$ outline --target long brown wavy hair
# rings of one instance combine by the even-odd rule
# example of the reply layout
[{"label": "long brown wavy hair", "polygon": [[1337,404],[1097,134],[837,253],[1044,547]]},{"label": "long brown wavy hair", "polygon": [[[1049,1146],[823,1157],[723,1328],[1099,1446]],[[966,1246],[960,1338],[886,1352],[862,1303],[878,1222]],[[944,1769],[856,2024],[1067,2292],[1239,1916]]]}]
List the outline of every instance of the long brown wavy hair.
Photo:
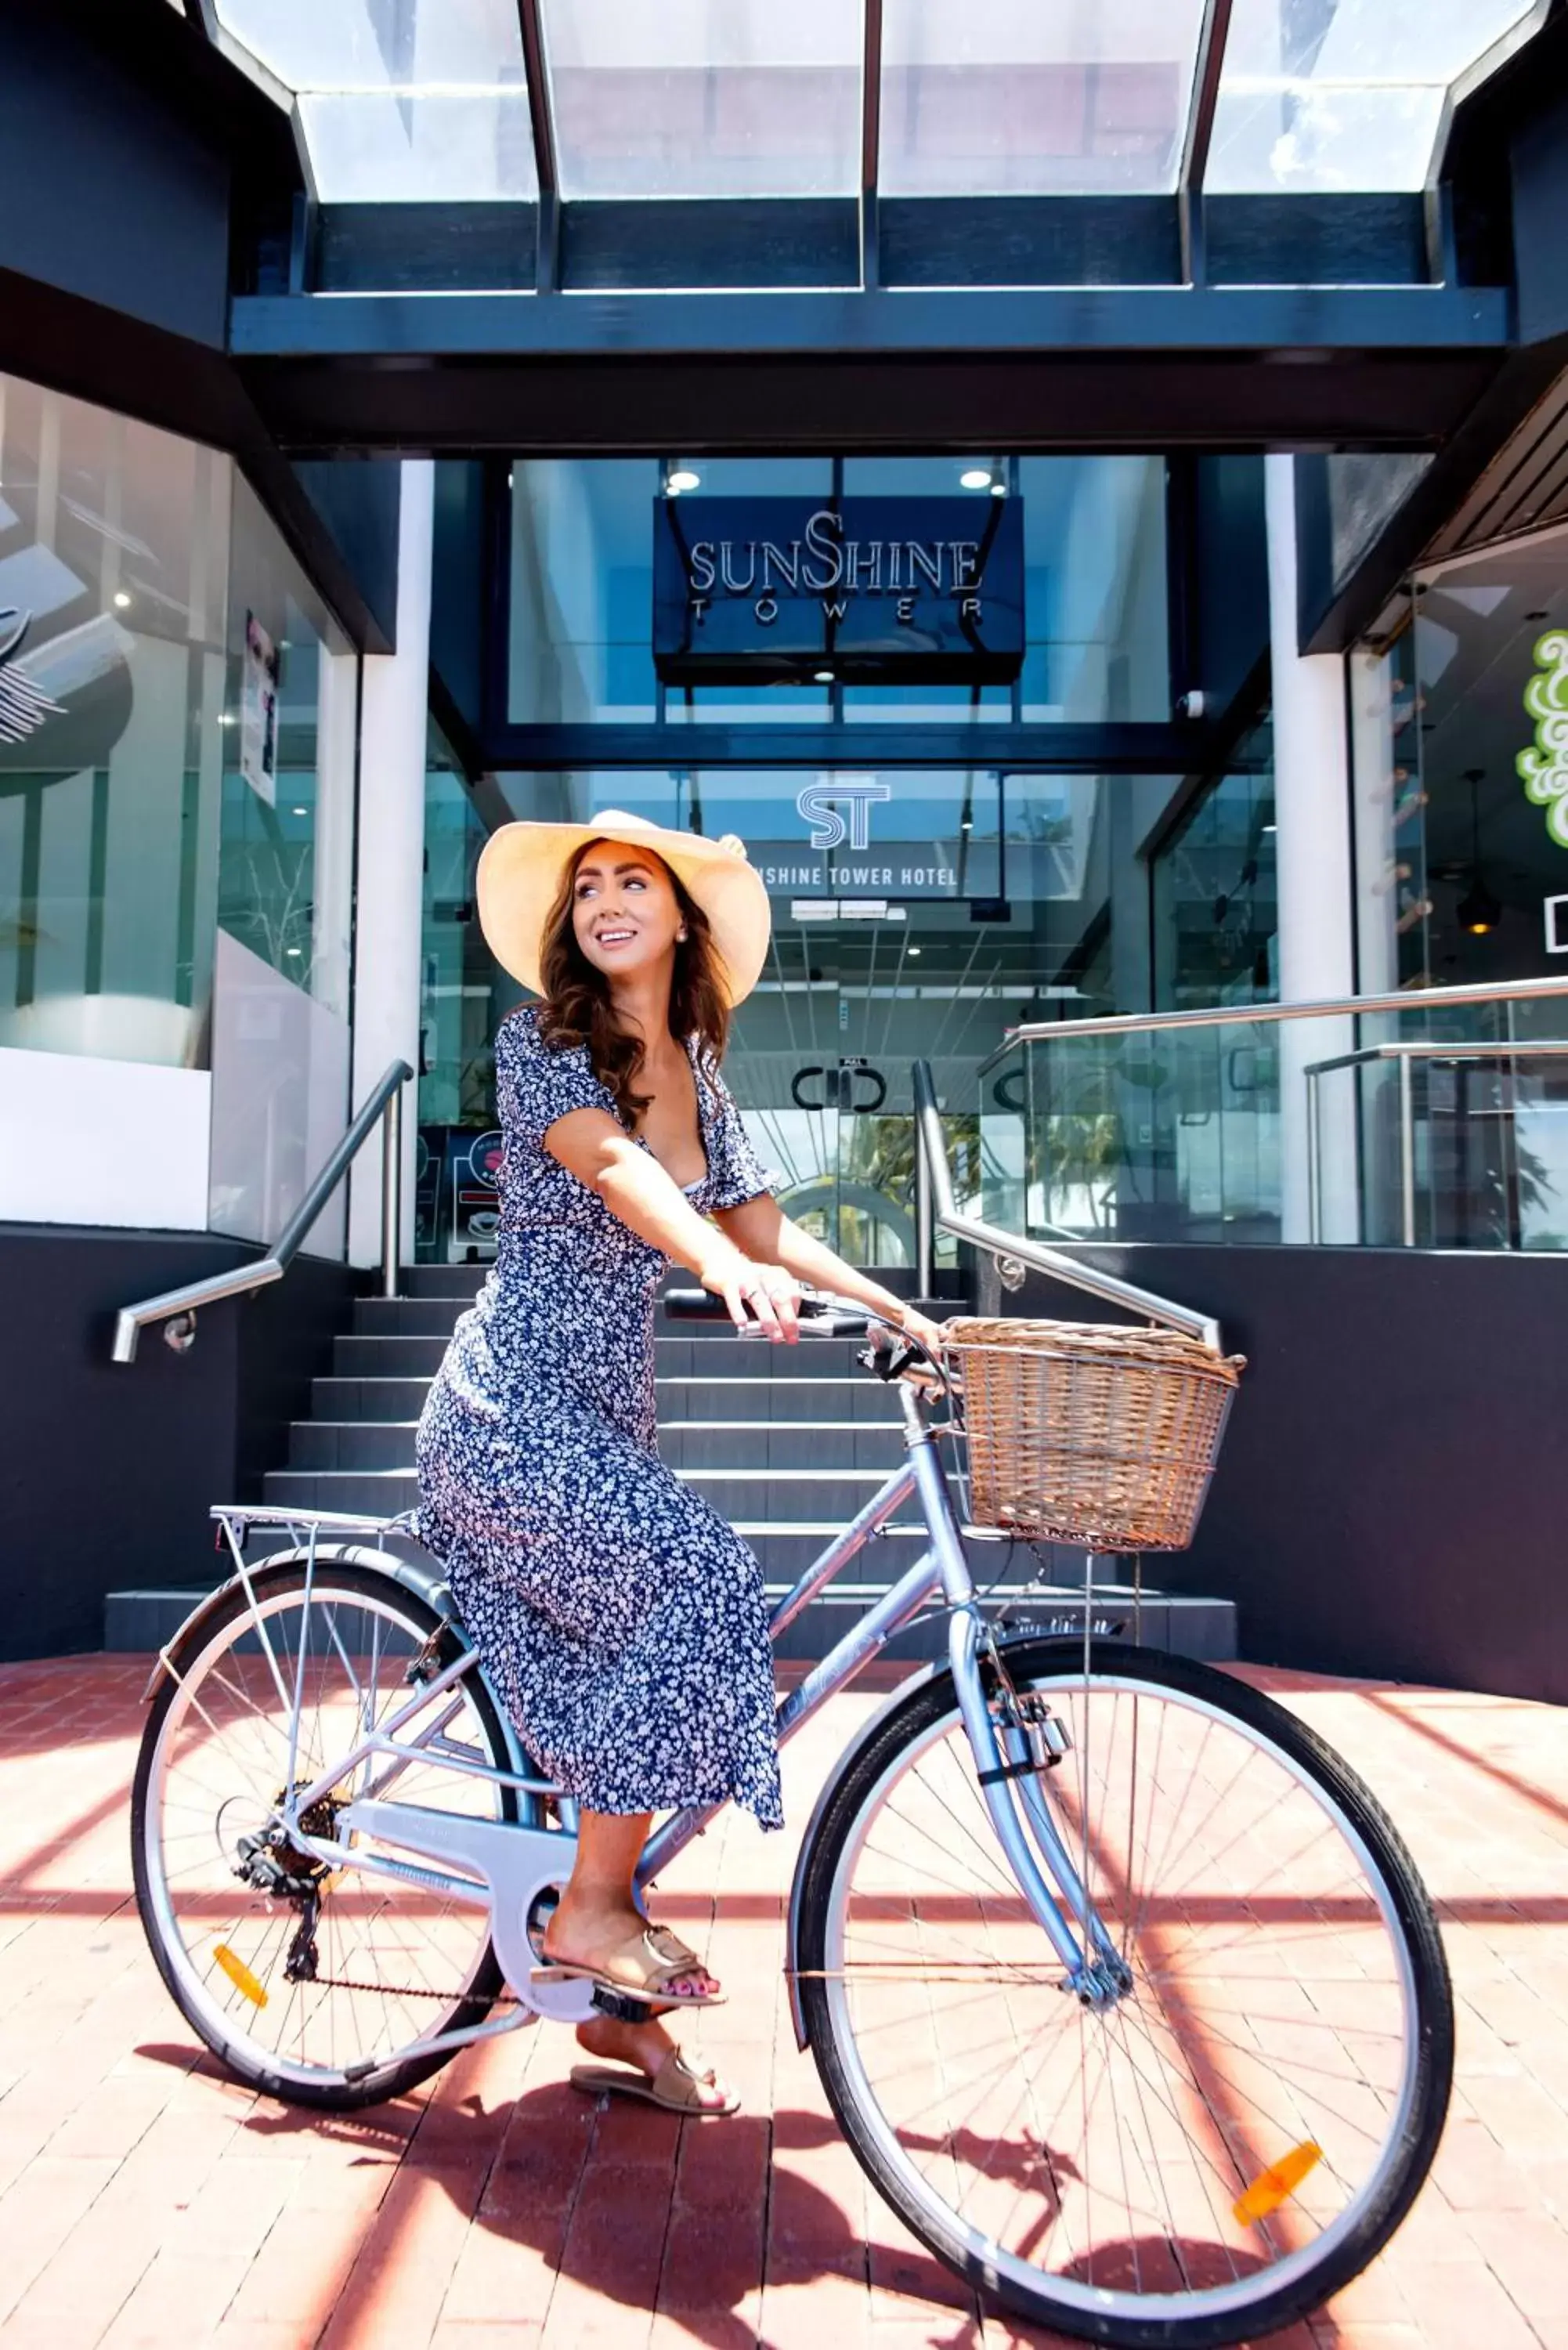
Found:
[{"label": "long brown wavy hair", "polygon": [[[545,921],[541,959],[542,1002],[538,1030],[547,1047],[587,1045],[595,1074],[611,1093],[622,1121],[634,1128],[653,1097],[635,1090],[645,1055],[641,1040],[618,1024],[607,976],[587,961],[576,938],[573,920],[576,881],[582,860],[602,842],[589,842],[570,860]],[[670,1033],[680,1041],[696,1038],[703,1059],[721,1060],[728,1040],[729,1009],[720,976],[721,964],[705,914],[670,868],[649,852],[639,851],[666,872],[688,935],[676,948],[669,1012]]]}]

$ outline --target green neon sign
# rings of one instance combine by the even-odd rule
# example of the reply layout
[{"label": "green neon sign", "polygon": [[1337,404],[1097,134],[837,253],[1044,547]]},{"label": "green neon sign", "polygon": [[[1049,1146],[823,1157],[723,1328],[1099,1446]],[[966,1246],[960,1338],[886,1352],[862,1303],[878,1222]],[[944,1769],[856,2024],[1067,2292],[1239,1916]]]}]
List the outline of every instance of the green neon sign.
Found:
[{"label": "green neon sign", "polygon": [[1556,843],[1568,848],[1568,631],[1554,629],[1539,638],[1534,648],[1535,671],[1523,690],[1525,710],[1536,722],[1534,745],[1519,752],[1515,766],[1530,799],[1546,810],[1546,827]]}]

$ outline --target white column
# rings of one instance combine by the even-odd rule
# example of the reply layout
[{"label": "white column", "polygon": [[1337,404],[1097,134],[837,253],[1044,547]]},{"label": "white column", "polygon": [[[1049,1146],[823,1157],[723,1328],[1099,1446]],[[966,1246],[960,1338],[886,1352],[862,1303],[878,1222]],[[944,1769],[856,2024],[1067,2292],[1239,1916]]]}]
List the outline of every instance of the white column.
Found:
[{"label": "white column", "polygon": [[[421,459],[401,465],[396,652],[364,660],[361,702],[354,996],[353,1099],[357,1108],[394,1057],[419,1068],[421,919],[434,467]],[[380,1153],[374,1141],[368,1143],[356,1168],[350,1192],[349,1255],[355,1264],[374,1264],[380,1255]],[[416,1087],[410,1085],[403,1096],[402,1255],[412,1256]]]},{"label": "white column", "polygon": [[[1272,453],[1264,459],[1269,555],[1281,1000],[1297,1002],[1347,995],[1355,992],[1350,803],[1344,660],[1338,656],[1299,653],[1294,459]],[[1305,1066],[1353,1048],[1351,1023],[1341,1020],[1282,1024],[1280,1065],[1282,1238],[1296,1243],[1309,1238],[1309,1129]],[[1355,1238],[1355,1133],[1353,1082],[1346,1072],[1319,1081],[1323,1238],[1345,1241]]]}]

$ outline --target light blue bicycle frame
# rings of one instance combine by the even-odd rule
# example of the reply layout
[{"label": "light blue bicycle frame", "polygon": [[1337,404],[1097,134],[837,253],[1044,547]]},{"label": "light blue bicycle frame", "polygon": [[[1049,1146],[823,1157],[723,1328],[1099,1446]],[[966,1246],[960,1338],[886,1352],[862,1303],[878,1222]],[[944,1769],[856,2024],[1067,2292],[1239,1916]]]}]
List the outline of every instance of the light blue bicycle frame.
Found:
[{"label": "light blue bicycle frame", "polygon": [[[552,1992],[535,1985],[525,1926],[537,1897],[569,1875],[578,1807],[564,1792],[536,1775],[488,1763],[443,1734],[462,1700],[459,1684],[477,1661],[472,1643],[432,1673],[306,1786],[294,1779],[294,1751],[307,1646],[303,1625],[297,1659],[278,1657],[258,1607],[240,1530],[270,1523],[309,1534],[306,1546],[259,1563],[268,1567],[303,1559],[307,1616],[322,1534],[402,1531],[400,1523],[332,1519],[326,1513],[219,1508],[213,1513],[225,1528],[276,1690],[290,1717],[289,1794],[277,1813],[295,1846],[331,1866],[353,1868],[491,1907],[497,1955],[529,2011],[580,2022],[591,1988],[575,1980]],[[779,1603],[770,1621],[774,1640],[913,1497],[918,1503],[930,1540],[915,1563],[777,1708],[781,1747],[930,1602],[949,1610],[949,1662],[981,1795],[1018,1890],[1064,1970],[1065,1987],[1094,2007],[1112,2002],[1129,1986],[1129,1974],[1071,1856],[1044,1786],[1045,1754],[1011,1707],[967,1561],[932,1428],[915,1388],[898,1380],[907,1459]],[[422,1757],[460,1773],[557,1803],[559,1829],[435,1811],[386,1800],[403,1770]],[[716,1804],[677,1812],[649,1838],[637,1874],[647,1887],[724,1807]],[[363,1766],[369,1774],[341,1812],[340,1833],[307,1832],[302,1815]],[[463,2027],[408,2048],[462,2045],[524,2021],[521,2008],[503,2022]],[[804,1872],[798,1867],[791,1906],[790,1947],[794,1961]],[[421,1856],[414,1861],[365,1846],[365,1835]],[[173,1666],[165,1649],[148,1690]],[[330,1638],[350,1665],[334,1625]]]},{"label": "light blue bicycle frame", "polygon": [[[981,1657],[990,1640],[951,1503],[935,1433],[911,1385],[899,1381],[907,1459],[800,1578],[774,1611],[769,1630],[774,1640],[882,1529],[911,1494],[919,1502],[930,1544],[906,1573],[780,1703],[775,1720],[781,1747],[929,1604],[939,1597],[950,1611],[949,1661],[983,1799],[1020,1893],[1067,1971],[1067,1985],[1096,2004],[1120,1989],[1123,1969],[1113,1939],[1093,1905],[1051,1810],[1023,1729],[994,1718],[982,1683]],[[680,1810],[652,1834],[638,1868],[639,1886],[654,1880],[724,1807],[719,1805]],[[1054,1895],[1036,1855],[1036,1846],[1061,1896]]]}]

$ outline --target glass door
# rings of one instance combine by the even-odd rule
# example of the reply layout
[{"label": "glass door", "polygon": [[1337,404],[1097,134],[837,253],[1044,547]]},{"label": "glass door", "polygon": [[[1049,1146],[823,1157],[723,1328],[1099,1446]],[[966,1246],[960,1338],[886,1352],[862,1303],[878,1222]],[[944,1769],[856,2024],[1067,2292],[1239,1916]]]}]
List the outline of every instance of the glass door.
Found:
[{"label": "glass door", "polygon": [[727,1078],[789,1212],[852,1261],[872,1267],[913,1266],[915,1251],[912,1061],[931,1062],[961,1197],[978,1197],[981,1066],[1017,1021],[1101,1007],[1107,907],[1100,778],[1005,777],[994,770],[708,770],[617,772],[501,777],[519,810],[584,820],[607,808],[636,811],[668,827],[740,836],[770,891],[774,935],[760,984],[737,1015]]}]

